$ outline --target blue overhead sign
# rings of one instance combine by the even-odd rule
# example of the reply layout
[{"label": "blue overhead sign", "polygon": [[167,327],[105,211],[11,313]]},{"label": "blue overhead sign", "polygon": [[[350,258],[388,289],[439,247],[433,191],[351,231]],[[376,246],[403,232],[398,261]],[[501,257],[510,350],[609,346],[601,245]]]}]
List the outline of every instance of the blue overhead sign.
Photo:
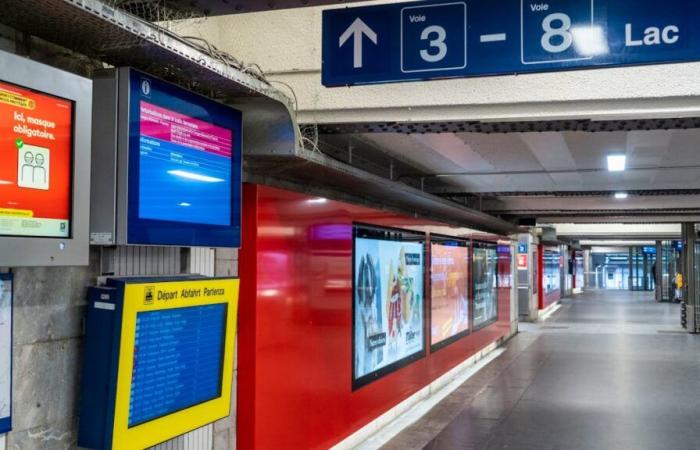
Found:
[{"label": "blue overhead sign", "polygon": [[696,26],[700,16],[700,2],[685,0],[548,0],[538,1],[516,0],[483,0],[453,1],[442,0],[390,4],[353,8],[330,9],[323,12],[323,85],[334,86],[551,71],[605,66],[651,64],[700,60],[700,27]]}]

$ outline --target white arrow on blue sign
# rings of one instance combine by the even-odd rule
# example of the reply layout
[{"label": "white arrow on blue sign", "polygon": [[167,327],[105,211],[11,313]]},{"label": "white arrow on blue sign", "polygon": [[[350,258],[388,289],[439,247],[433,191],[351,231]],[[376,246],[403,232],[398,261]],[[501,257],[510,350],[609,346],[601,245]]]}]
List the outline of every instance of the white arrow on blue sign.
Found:
[{"label": "white arrow on blue sign", "polygon": [[425,80],[430,79],[554,71],[596,67],[698,61],[700,54],[700,2],[681,0],[551,0],[468,0],[462,1],[431,0],[420,2],[396,3],[354,8],[329,9],[323,12],[323,47],[322,76],[324,85],[331,86]]},{"label": "white arrow on blue sign", "polygon": [[339,38],[339,47],[341,47],[353,36],[353,68],[362,68],[362,54],[363,36],[367,36],[368,39],[375,44],[377,44],[377,34],[370,28],[358,17],[346,30]]}]

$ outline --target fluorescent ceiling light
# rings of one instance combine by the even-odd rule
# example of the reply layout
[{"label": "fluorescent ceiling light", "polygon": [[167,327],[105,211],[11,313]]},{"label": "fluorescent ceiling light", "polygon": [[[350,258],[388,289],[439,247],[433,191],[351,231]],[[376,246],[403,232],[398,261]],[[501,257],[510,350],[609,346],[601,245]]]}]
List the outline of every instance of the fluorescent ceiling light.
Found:
[{"label": "fluorescent ceiling light", "polygon": [[609,154],[607,157],[608,170],[612,172],[618,172],[626,170],[626,154],[617,154]]},{"label": "fluorescent ceiling light", "polygon": [[615,198],[618,199],[627,199],[628,197],[628,193],[624,192],[616,192],[615,194]]},{"label": "fluorescent ceiling light", "polygon": [[573,27],[571,31],[573,38],[575,48],[580,55],[588,57],[609,54],[609,49],[605,33],[601,26],[589,26],[587,27]]},{"label": "fluorescent ceiling light", "polygon": [[308,203],[313,204],[323,204],[327,202],[327,199],[323,198],[317,198],[313,199],[307,200]]},{"label": "fluorescent ceiling light", "polygon": [[204,182],[213,183],[224,182],[224,179],[212,177],[195,173],[182,170],[172,170],[167,172],[168,174],[192,180]]},{"label": "fluorescent ceiling light", "polygon": [[187,207],[191,206],[191,203],[186,202],[182,202],[177,205],[183,207]]}]

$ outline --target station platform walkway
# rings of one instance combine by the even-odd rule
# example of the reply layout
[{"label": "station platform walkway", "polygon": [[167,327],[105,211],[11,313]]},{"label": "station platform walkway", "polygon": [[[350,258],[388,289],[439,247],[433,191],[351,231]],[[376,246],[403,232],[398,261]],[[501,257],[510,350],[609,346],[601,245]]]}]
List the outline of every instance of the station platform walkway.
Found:
[{"label": "station platform walkway", "polygon": [[696,426],[700,385],[697,381],[700,370],[700,337],[687,334],[679,325],[680,305],[654,302],[652,294],[620,291],[596,291],[561,301],[563,306],[542,324],[521,324],[521,332],[507,344],[505,352],[473,376],[423,417],[386,444],[385,449],[407,449],[420,448],[429,450],[472,449],[679,449],[695,448],[700,440],[700,429]]}]

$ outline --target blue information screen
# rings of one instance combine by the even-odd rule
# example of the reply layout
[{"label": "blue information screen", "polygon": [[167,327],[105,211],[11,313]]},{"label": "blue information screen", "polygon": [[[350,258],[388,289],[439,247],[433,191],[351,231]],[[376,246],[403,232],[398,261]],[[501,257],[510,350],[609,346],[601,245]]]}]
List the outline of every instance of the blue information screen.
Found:
[{"label": "blue information screen", "polygon": [[129,428],[143,423],[219,397],[221,393],[222,370],[227,308],[225,304],[210,305],[137,313],[134,360],[129,412]]},{"label": "blue information screen", "polygon": [[231,165],[232,131],[141,100],[140,111],[140,218],[221,225],[229,225],[231,221]]},{"label": "blue information screen", "polygon": [[129,244],[226,247],[240,247],[241,197],[241,114],[237,110],[136,71],[132,70],[130,76],[129,120],[128,239]]}]

